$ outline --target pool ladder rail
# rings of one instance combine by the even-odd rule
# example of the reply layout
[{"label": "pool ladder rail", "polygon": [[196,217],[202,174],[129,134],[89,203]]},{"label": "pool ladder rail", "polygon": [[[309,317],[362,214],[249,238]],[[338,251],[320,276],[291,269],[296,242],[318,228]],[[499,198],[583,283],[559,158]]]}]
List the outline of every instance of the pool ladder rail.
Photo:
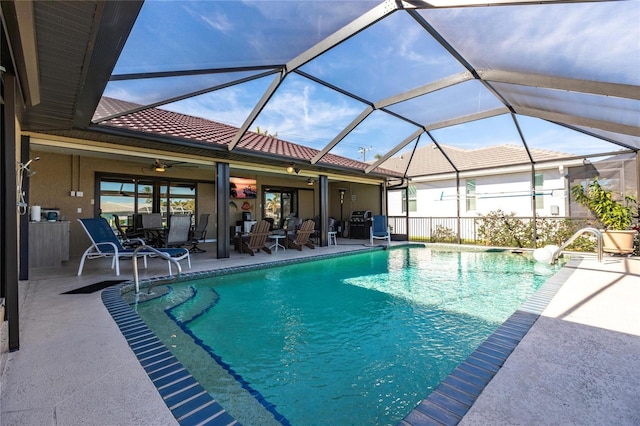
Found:
[{"label": "pool ladder rail", "polygon": [[586,233],[590,233],[596,236],[597,240],[597,256],[598,262],[603,262],[603,241],[602,232],[592,227],[587,227],[579,230],[559,247],[558,249],[553,252],[550,262],[552,265],[556,263],[561,252],[568,246],[576,239],[580,236]]},{"label": "pool ladder rail", "polygon": [[[155,281],[148,287],[147,293],[150,293],[153,287],[159,284],[165,284],[175,282],[180,277],[182,270],[180,263],[169,255],[145,244],[141,244],[134,250],[132,258],[133,270],[133,278],[135,286],[135,290],[136,296],[139,292],[139,283],[138,264],[137,259],[141,250],[150,251],[156,254],[160,257],[176,265],[177,273],[169,278]],[[144,256],[148,255],[148,253],[141,255]]]}]

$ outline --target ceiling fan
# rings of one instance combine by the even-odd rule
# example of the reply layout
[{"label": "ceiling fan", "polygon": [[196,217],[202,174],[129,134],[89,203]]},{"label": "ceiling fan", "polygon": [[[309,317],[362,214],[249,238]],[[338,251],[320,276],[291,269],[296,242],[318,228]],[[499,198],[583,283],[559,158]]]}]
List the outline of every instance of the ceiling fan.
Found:
[{"label": "ceiling fan", "polygon": [[185,162],[174,162],[170,163],[162,160],[160,159],[156,159],[149,167],[148,165],[148,169],[157,172],[164,172],[176,165],[184,163]]}]

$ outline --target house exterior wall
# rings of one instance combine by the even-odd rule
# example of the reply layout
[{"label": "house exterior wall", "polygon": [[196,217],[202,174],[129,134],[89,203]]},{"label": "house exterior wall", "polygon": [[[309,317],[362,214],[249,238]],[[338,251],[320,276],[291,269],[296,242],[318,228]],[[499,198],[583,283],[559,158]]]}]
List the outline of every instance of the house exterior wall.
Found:
[{"label": "house exterior wall", "polygon": [[[471,175],[459,178],[460,210],[460,217],[475,217],[499,209],[507,213],[514,213],[518,216],[533,216],[531,190],[531,172],[518,172],[498,174],[487,170],[486,175]],[[416,211],[411,211],[409,215],[413,217],[457,217],[458,213],[456,183],[454,176],[446,179],[411,183],[416,187]],[[536,190],[537,197],[542,197],[542,208],[536,209],[536,216],[565,216],[566,196],[565,179],[563,171],[557,167],[535,172],[543,175],[543,186]],[[389,216],[403,216],[402,191],[390,191],[389,196]],[[467,181],[475,181],[475,208],[467,209]],[[557,215],[556,209],[551,206],[557,206]]]},{"label": "house exterior wall", "polygon": [[[77,220],[81,218],[94,217],[98,194],[95,193],[96,183],[96,173],[105,173],[117,175],[147,176],[156,178],[165,176],[173,181],[182,179],[197,181],[197,214],[210,213],[206,239],[216,238],[217,215],[215,197],[215,170],[211,169],[174,167],[164,175],[145,169],[141,169],[140,160],[131,162],[106,158],[76,155],[69,153],[53,152],[36,144],[31,144],[31,158],[39,156],[40,160],[34,163],[31,168],[38,173],[30,178],[29,204],[60,210],[60,219],[70,221],[70,239],[69,252],[70,256],[80,256],[91,243]],[[251,200],[253,217],[261,217],[262,186],[280,186],[299,189],[305,196],[300,197],[299,213],[302,218],[313,218],[319,214],[319,197],[317,185],[308,186],[305,177],[299,176],[290,177],[233,170],[232,176],[256,179],[258,193],[257,198]],[[375,214],[380,214],[381,185],[335,181],[329,187],[329,214],[339,220],[341,208],[338,188],[346,188],[343,209],[345,222],[353,210],[370,210]],[[231,223],[241,219],[240,211],[231,213]],[[83,197],[71,196],[70,191],[83,191]]]},{"label": "house exterior wall", "polygon": [[[89,245],[90,241],[76,219],[94,217],[94,209],[96,201],[95,184],[95,172],[105,172],[117,174],[132,174],[141,175],[140,164],[101,158],[79,156],[45,151],[39,151],[35,145],[32,149],[32,157],[39,156],[40,160],[31,167],[38,173],[30,178],[30,205],[39,205],[43,208],[55,208],[60,210],[60,218],[70,222],[70,240],[69,251],[71,256],[80,256]],[[215,236],[215,189],[213,184],[202,182],[199,187],[197,204],[199,213],[210,213],[207,236]],[[171,173],[171,179],[198,179],[204,181],[214,181],[214,171],[205,170],[176,169]],[[84,192],[82,197],[73,197],[69,194],[71,190]]]}]

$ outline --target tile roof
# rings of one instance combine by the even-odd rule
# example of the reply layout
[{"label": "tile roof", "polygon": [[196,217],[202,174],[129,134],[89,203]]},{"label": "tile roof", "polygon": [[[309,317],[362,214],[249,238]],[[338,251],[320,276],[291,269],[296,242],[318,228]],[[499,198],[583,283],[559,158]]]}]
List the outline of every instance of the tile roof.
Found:
[{"label": "tile roof", "polygon": [[[525,164],[530,162],[527,152],[523,146],[510,145],[506,144],[472,149],[464,149],[452,146],[440,144],[445,153],[460,171],[504,167],[517,164]],[[414,177],[454,172],[455,170],[434,143],[416,150],[411,159],[411,163],[407,172],[407,176]],[[530,152],[536,162],[565,159],[573,156],[570,154],[547,150],[530,148]],[[384,168],[398,171],[402,173],[406,170],[409,157],[408,153],[401,156],[392,157],[383,164]]]},{"label": "tile roof", "polygon": [[[238,128],[225,124],[205,119],[156,108],[143,109],[142,105],[103,96],[94,115],[93,119],[99,126],[124,129],[137,132],[163,136],[180,141],[187,141],[212,146],[227,147],[238,132]],[[275,156],[288,160],[309,162],[319,151],[315,149],[293,143],[274,137],[247,131],[234,149]],[[364,171],[370,164],[327,153],[317,165],[328,165]],[[374,172],[391,177],[400,176],[396,171],[377,168]],[[117,116],[126,111],[133,111],[123,115]]]}]

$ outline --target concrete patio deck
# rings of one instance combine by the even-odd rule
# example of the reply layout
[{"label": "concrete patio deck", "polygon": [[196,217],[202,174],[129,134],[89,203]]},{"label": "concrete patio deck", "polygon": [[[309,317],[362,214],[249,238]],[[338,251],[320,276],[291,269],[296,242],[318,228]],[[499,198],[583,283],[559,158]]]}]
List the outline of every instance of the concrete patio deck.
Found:
[{"label": "concrete patio deck", "polygon": [[[464,418],[461,424],[640,424],[640,400],[637,393],[640,370],[640,259],[608,258],[601,264],[590,258],[572,261],[569,267],[573,271],[547,308]],[[3,362],[0,407],[0,425],[168,425],[177,424],[101,301],[100,293],[66,295],[61,293],[100,281],[116,278],[102,260],[88,262],[82,277],[75,276],[79,259],[72,259],[61,269],[31,271],[30,281],[20,283],[21,308],[20,312],[21,350],[7,354]],[[302,251],[288,250],[268,255],[263,253],[253,256],[235,253],[228,259],[215,259],[215,248],[210,244],[206,253],[192,255],[193,266],[190,272],[305,256],[352,251],[364,248],[360,240],[339,240],[339,245]],[[166,262],[150,261],[149,269],[140,269],[141,278],[167,274]],[[131,266],[126,264],[122,271],[122,279],[131,278]]]}]

